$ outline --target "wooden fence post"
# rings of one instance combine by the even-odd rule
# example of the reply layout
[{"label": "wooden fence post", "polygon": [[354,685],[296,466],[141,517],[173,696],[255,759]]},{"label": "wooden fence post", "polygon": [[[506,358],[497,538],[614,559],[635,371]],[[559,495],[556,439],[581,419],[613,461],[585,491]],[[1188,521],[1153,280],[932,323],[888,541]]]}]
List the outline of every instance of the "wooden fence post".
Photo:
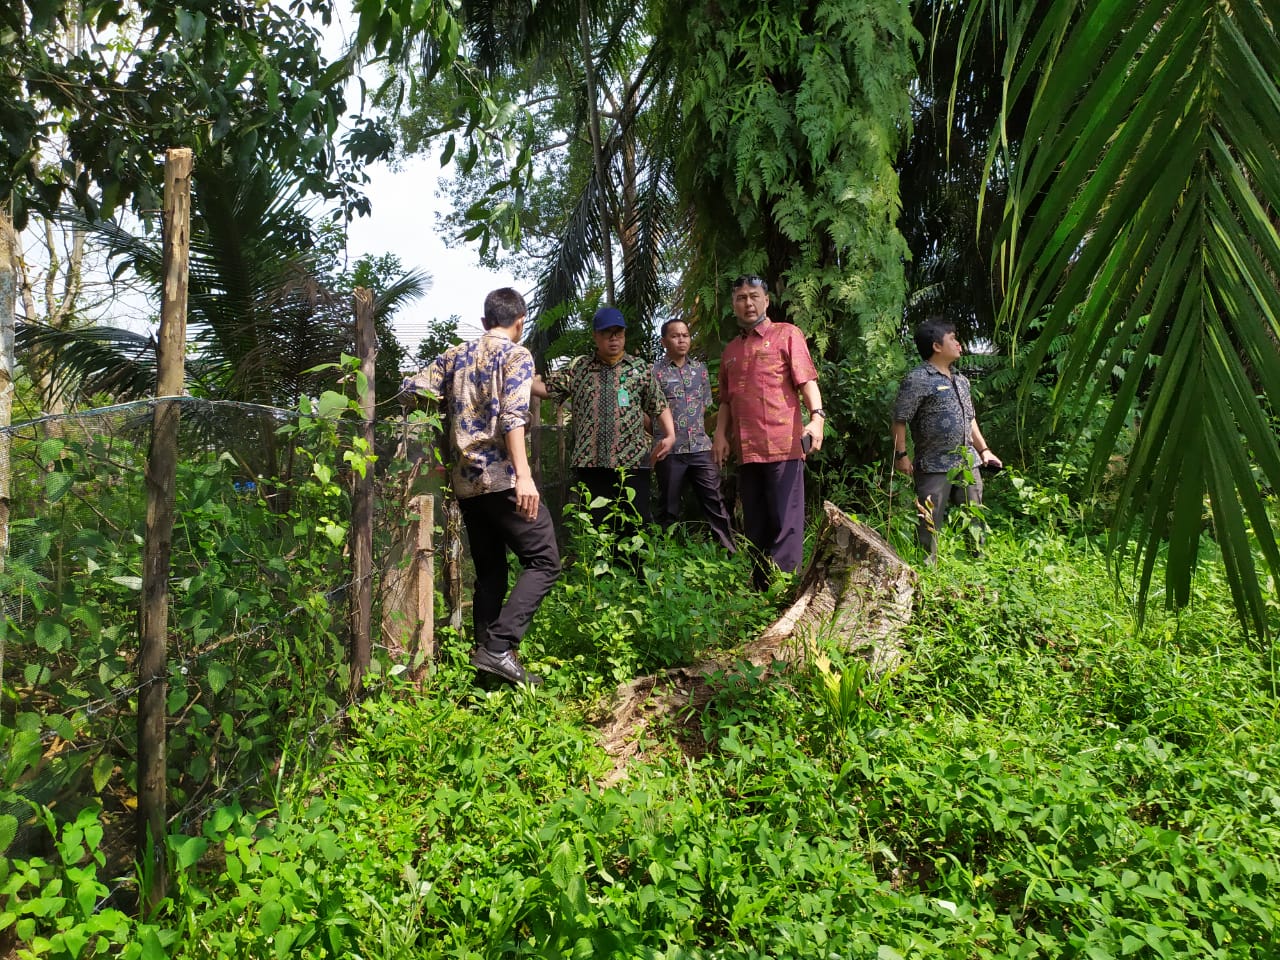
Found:
[{"label": "wooden fence post", "polygon": [[[354,699],[360,694],[364,674],[371,664],[372,606],[373,584],[372,570],[374,473],[371,463],[362,474],[356,472],[353,496],[351,539],[355,586],[351,611],[350,696]],[[367,288],[357,288],[354,292],[356,354],[360,361],[360,373],[364,388],[358,392],[362,417],[361,436],[367,445],[364,453],[373,454],[374,443],[376,333],[373,291]]]},{"label": "wooden fence post", "polygon": [[167,894],[166,738],[168,581],[170,570],[180,403],[178,399],[184,387],[192,153],[187,148],[166,151],[163,209],[163,290],[157,348],[158,377],[151,443],[145,475],[147,503],[138,666],[138,860],[144,864],[145,902],[155,909]]},{"label": "wooden fence post", "polygon": [[542,440],[541,401],[539,397],[533,396],[530,401],[528,434],[530,439],[530,456],[532,477],[537,487],[542,490],[543,473],[542,466]]},{"label": "wooden fence post", "polygon": [[443,530],[442,541],[442,551],[444,555],[444,586],[445,598],[449,608],[449,625],[461,635],[463,628],[462,605],[463,586],[462,563],[462,516],[456,497],[447,494],[442,501]]},{"label": "wooden fence post", "polygon": [[569,483],[570,470],[568,464],[568,458],[566,440],[566,408],[563,404],[556,407],[556,419],[557,455],[559,467],[559,488],[560,502],[562,509],[561,516],[563,516],[563,506],[568,503]]}]

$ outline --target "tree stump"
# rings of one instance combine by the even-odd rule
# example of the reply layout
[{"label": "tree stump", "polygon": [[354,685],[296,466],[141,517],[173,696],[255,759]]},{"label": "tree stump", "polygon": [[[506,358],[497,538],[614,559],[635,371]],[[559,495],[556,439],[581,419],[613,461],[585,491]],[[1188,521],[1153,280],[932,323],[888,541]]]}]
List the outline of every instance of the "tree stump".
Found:
[{"label": "tree stump", "polygon": [[843,650],[863,656],[878,674],[895,667],[902,657],[899,635],[912,616],[917,575],[876,531],[854,520],[829,501],[824,503],[826,522],[818,536],[813,555],[800,580],[797,597],[788,610],[756,640],[746,645],[743,653],[755,665],[804,659],[816,641],[823,635],[838,637]]},{"label": "tree stump", "polygon": [[823,637],[837,638],[840,648],[865,658],[877,674],[894,668],[903,658],[901,633],[912,617],[917,575],[877,532],[851,518],[832,503],[825,502],[826,521],[819,534],[811,559],[800,578],[797,596],[787,611],[757,638],[735,649],[687,666],[632,680],[618,687],[610,714],[602,726],[602,741],[615,766],[604,782],[607,786],[623,780],[629,760],[642,753],[643,733],[657,720],[668,719],[676,724],[675,736],[687,752],[697,752],[700,740],[698,712],[715,694],[714,678],[747,664],[772,672],[782,666],[806,660]]}]

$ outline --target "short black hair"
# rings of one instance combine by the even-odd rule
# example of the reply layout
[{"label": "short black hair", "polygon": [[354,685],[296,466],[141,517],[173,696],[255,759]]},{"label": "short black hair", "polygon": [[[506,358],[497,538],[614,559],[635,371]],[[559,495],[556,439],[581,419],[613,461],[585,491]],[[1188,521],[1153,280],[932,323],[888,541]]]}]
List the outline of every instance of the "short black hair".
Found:
[{"label": "short black hair", "polygon": [[934,343],[940,343],[949,334],[953,334],[957,331],[955,324],[944,319],[940,316],[930,316],[920,323],[915,332],[914,339],[917,348],[923,360],[927,361],[935,354]]},{"label": "short black hair", "polygon": [[660,331],[660,337],[665,337],[670,326],[674,323],[680,323],[685,324],[688,328],[688,323],[683,318],[675,317],[665,321],[661,326]]},{"label": "short black hair", "polygon": [[486,329],[512,327],[518,319],[527,315],[527,307],[523,296],[513,288],[505,287],[490,292],[484,300],[484,324]]}]

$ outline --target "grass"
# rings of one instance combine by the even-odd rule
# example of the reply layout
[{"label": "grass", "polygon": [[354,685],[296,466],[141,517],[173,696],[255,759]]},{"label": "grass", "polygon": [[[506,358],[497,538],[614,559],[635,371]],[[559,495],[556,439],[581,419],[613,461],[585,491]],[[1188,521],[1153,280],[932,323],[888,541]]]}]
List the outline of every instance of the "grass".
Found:
[{"label": "grass", "polygon": [[350,734],[316,776],[292,782],[285,771],[270,811],[220,810],[175,853],[187,866],[172,908],[146,935],[173,957],[802,957],[949,958],[1272,957],[1280,955],[1280,723],[1272,652],[1241,637],[1216,566],[1202,564],[1194,607],[1175,616],[1155,609],[1141,627],[1089,541],[1015,521],[996,520],[980,559],[945,546],[940,564],[923,572],[905,669],[879,681],[829,649],[828,664],[767,678],[754,671],[722,679],[715,698],[693,717],[700,749],[690,752],[676,729],[649,729],[661,749],[646,750],[616,787],[601,785],[611,766],[593,722],[617,682],[757,633],[782,600],[746,592],[746,565],[700,545],[646,545],[639,578],[601,570],[589,544],[544,606],[523,655],[550,675],[541,691],[476,689],[457,642],[420,695],[390,686],[352,713]]}]

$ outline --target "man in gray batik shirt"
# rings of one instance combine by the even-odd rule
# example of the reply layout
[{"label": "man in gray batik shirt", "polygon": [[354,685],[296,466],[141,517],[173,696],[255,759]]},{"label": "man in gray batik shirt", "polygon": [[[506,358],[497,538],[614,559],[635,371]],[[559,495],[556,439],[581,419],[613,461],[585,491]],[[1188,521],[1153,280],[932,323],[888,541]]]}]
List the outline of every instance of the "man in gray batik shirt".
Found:
[{"label": "man in gray batik shirt", "polygon": [[[967,377],[952,371],[952,365],[964,353],[953,325],[938,318],[929,318],[916,330],[915,343],[924,361],[903,379],[894,404],[892,430],[895,469],[913,478],[919,516],[917,538],[932,562],[936,557],[937,543],[935,533],[943,527],[951,503],[981,503],[983,488],[978,466],[1001,467],[1003,462],[991,451],[978,426]],[[967,466],[972,472],[973,484],[953,483],[950,471]],[[915,450],[914,460],[907,452],[906,433],[909,423]]]}]

